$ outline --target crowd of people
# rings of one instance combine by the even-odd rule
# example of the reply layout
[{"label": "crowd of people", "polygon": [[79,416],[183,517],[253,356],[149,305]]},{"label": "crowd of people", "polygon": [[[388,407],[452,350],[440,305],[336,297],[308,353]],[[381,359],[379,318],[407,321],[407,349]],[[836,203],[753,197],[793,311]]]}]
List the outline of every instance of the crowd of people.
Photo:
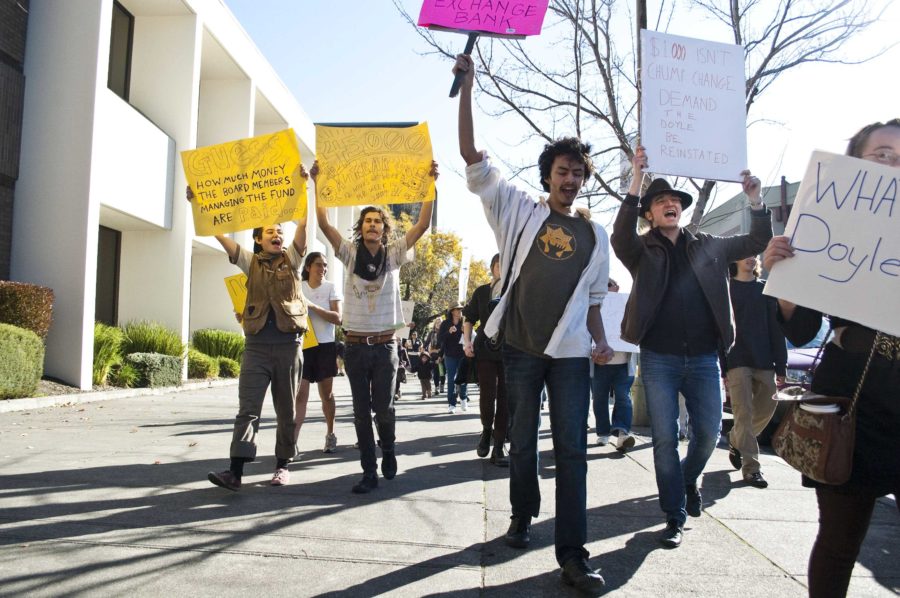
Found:
[{"label": "crowd of people", "polygon": [[[404,235],[393,235],[390,215],[377,206],[363,208],[348,240],[330,223],[327,210],[316,202],[317,224],[346,270],[342,290],[325,279],[328,263],[324,253],[306,253],[305,221],[288,244],[279,224],[254,230],[255,251],[244,249],[227,236],[216,236],[232,262],[248,275],[248,302],[240,318],[247,340],[239,381],[239,402],[227,470],[208,473],[210,482],[234,492],[240,489],[244,465],[255,458],[261,406],[270,386],[277,419],[274,486],[286,484],[313,382],[317,386],[326,425],[324,452],[335,451],[333,378],[345,371],[351,388],[354,425],[362,475],[351,492],[366,494],[378,488],[378,450],[382,478],[392,480],[398,471],[395,405],[406,373],[418,379],[421,400],[445,394],[449,414],[469,409],[468,381],[477,378],[481,429],[475,449],[477,457],[509,470],[510,523],[503,540],[512,548],[529,548],[532,519],[540,514],[538,435],[543,404],[547,401],[555,465],[555,554],[564,582],[589,595],[601,592],[606,582],[589,564],[587,550],[586,479],[589,430],[594,432],[594,444],[626,451],[633,447],[631,390],[639,359],[662,522],[658,541],[670,550],[682,545],[687,518],[702,515],[701,475],[719,440],[722,423],[722,379],[726,382],[735,422],[727,438],[729,459],[747,486],[765,489],[756,437],[774,415],[773,393],[784,378],[787,358],[784,338],[801,345],[818,333],[824,313],[762,294],[760,259],[767,271],[795,254],[787,237],[773,237],[771,213],[762,200],[760,180],[746,170],[741,173],[750,232],[726,237],[688,231],[680,220],[694,198],[660,178],[646,181],[650,165],[643,146],[633,150],[631,182],[609,235],[575,201],[594,170],[591,145],[571,136],[547,144],[537,160],[544,197],[536,198],[503,178],[486,153],[476,149],[472,103],[475,69],[471,56],[459,55],[453,70],[462,80],[458,112],[459,148],[469,189],[479,197],[500,251],[490,262],[491,281],[476,290],[466,304],[454,304],[432,321],[422,339],[415,330],[400,341],[395,332],[406,325],[400,302],[399,271],[431,222],[433,202],[423,203],[417,220]],[[809,596],[844,596],[877,497],[900,493],[900,379],[900,339],[840,317],[830,318],[832,333],[812,382],[814,392],[849,396],[861,378],[852,478],[841,486],[802,480],[817,491],[820,527],[809,562]],[[900,119],[866,126],[851,140],[847,155],[900,167]],[[621,339],[640,351],[613,351],[600,314],[607,294],[620,290],[608,274],[612,251],[634,278],[619,332]],[[690,420],[687,448],[682,455],[679,397]],[[300,351],[308,315],[319,345]],[[305,175],[317,182],[318,163]]]}]

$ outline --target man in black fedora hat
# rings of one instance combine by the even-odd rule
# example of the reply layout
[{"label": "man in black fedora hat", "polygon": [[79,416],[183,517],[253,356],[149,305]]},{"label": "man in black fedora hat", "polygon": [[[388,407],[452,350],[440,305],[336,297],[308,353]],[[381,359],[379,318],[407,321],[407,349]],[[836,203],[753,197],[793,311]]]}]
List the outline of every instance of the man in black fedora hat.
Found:
[{"label": "man in black fedora hat", "polygon": [[[743,188],[750,202],[750,234],[722,237],[701,233],[693,234],[679,225],[682,212],[693,203],[689,194],[673,189],[665,179],[654,179],[642,197],[638,197],[647,160],[644,147],[638,147],[632,160],[634,180],[615,220],[611,242],[614,252],[632,274],[634,282],[622,323],[622,338],[641,347],[641,376],[651,425],[655,470],[661,508],[668,523],[659,540],[670,549],[680,545],[687,515],[699,517],[703,501],[696,483],[718,441],[722,410],[719,352],[725,353],[734,343],[734,328],[728,288],[728,264],[760,252],[772,236],[771,215],[760,199],[760,181],[743,170]],[[684,396],[693,431],[685,459],[679,461],[678,444],[679,392]],[[650,224],[650,230],[639,236],[636,225],[640,215]]]}]

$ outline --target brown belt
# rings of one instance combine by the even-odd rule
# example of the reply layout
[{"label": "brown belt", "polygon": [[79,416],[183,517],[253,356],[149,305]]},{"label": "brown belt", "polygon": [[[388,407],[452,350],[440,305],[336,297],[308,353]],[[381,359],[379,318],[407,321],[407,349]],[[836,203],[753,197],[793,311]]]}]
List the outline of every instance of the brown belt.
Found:
[{"label": "brown belt", "polygon": [[848,352],[868,354],[875,343],[875,355],[890,360],[900,360],[900,338],[875,331],[861,326],[850,325],[841,333],[840,340],[841,347]]},{"label": "brown belt", "polygon": [[379,333],[367,336],[366,335],[346,334],[344,339],[346,344],[363,344],[370,345],[385,344],[394,340],[395,338],[394,332],[389,332],[387,333]]}]

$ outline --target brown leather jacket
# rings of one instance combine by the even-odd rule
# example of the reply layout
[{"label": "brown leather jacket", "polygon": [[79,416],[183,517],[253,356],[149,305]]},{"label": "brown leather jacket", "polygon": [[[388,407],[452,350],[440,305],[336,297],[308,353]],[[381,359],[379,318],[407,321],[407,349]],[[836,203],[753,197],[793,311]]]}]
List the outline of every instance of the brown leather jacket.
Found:
[{"label": "brown leather jacket", "polygon": [[[633,276],[633,283],[621,327],[621,338],[638,346],[654,322],[668,282],[669,269],[667,249],[654,234],[637,235],[638,196],[628,195],[620,208],[615,221],[610,242],[616,255]],[[772,236],[771,214],[767,207],[757,211],[751,210],[751,229],[748,234],[722,237],[701,233],[694,235],[685,230],[688,259],[711,309],[719,334],[720,348],[725,352],[734,344],[734,324],[728,285],[728,264],[762,252]]]},{"label": "brown leather jacket", "polygon": [[298,270],[294,268],[286,254],[270,259],[260,260],[258,255],[254,255],[250,263],[247,285],[248,294],[245,308],[241,318],[244,332],[249,335],[258,333],[265,325],[270,309],[274,310],[276,326],[281,332],[303,334],[307,327],[307,306],[302,293],[302,285]]}]

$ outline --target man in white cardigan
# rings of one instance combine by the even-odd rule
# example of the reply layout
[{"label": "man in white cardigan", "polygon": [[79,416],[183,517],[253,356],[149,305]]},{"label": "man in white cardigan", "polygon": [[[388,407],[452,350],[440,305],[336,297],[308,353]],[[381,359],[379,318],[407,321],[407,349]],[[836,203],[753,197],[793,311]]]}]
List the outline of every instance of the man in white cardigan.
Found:
[{"label": "man in white cardigan", "polygon": [[503,357],[509,406],[511,524],[505,538],[507,545],[518,548],[528,547],[531,519],[539,514],[538,437],[542,388],[547,385],[556,468],[556,507],[555,550],[564,583],[593,594],[604,586],[603,578],[587,564],[586,539],[586,467],[587,424],[590,400],[590,361],[604,365],[614,353],[607,344],[599,309],[607,290],[609,246],[606,230],[590,220],[590,212],[572,206],[593,168],[588,145],[575,138],[561,139],[546,146],[538,161],[542,186],[550,195],[537,201],[502,178],[484,153],[475,149],[471,99],[475,67],[470,55],[459,55],[453,72],[464,72],[459,109],[459,146],[467,165],[466,173],[469,190],[479,195],[500,249],[504,290],[484,329],[488,337],[503,335]]}]

